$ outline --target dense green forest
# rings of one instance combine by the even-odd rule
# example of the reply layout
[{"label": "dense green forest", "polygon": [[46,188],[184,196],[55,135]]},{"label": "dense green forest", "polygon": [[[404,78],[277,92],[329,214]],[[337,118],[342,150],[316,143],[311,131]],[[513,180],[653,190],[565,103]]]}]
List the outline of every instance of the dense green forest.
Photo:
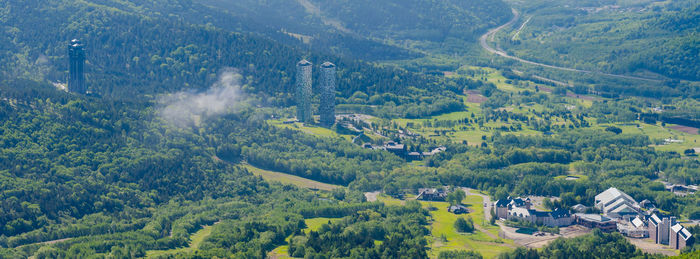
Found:
[{"label": "dense green forest", "polygon": [[695,1],[684,1],[661,2],[651,1],[637,1],[622,3],[618,1],[578,1],[574,3],[567,1],[535,1],[522,5],[524,15],[500,43],[504,49],[526,59],[568,67],[609,72],[621,74],[636,74],[648,76],[649,72],[675,79],[682,79],[696,81],[700,80],[698,62],[700,41],[698,36],[700,25],[700,5]]},{"label": "dense green forest", "polygon": [[[235,68],[246,77],[250,92],[260,96],[262,103],[272,105],[290,105],[296,62],[305,56],[315,63],[321,63],[325,60],[333,61],[341,68],[338,89],[340,96],[349,97],[360,90],[369,96],[385,93],[407,96],[415,99],[428,93],[412,89],[439,88],[447,90],[449,86],[440,79],[409,72],[396,68],[386,67],[319,54],[311,54],[256,35],[231,32],[209,26],[190,25],[177,18],[152,18],[128,12],[128,8],[119,9],[70,1],[38,1],[34,6],[23,2],[10,4],[4,8],[11,11],[2,17],[4,23],[14,25],[8,28],[2,40],[13,44],[3,44],[2,56],[4,76],[65,82],[67,37],[81,38],[87,46],[88,63],[87,79],[93,92],[99,95],[117,98],[135,98],[185,89],[203,89],[215,81],[220,70],[227,67]],[[24,18],[28,16],[46,18],[49,22]],[[42,29],[46,24],[51,24],[58,30]],[[441,111],[428,110],[427,114]]]},{"label": "dense green forest", "polygon": [[[683,81],[667,80],[662,87],[611,80],[604,84],[562,86],[507,67],[507,62],[493,61],[499,77],[468,65],[447,76],[439,71],[445,67],[429,62],[415,66],[411,62],[432,61],[425,49],[453,48],[457,42],[473,42],[484,32],[511,19],[511,10],[503,1],[357,1],[91,0],[87,1],[9,0],[0,5],[0,87],[0,258],[265,258],[278,248],[295,258],[483,258],[478,252],[463,250],[432,252],[433,235],[435,206],[410,200],[369,202],[364,192],[380,192],[395,197],[414,197],[419,188],[457,186],[481,190],[494,200],[517,195],[557,196],[546,207],[567,209],[576,204],[592,205],[595,195],[613,185],[638,200],[651,199],[664,213],[686,219],[700,219],[698,194],[679,195],[666,191],[661,180],[677,184],[700,185],[700,163],[694,154],[695,134],[678,135],[689,143],[663,146],[666,135],[646,133],[640,130],[666,124],[696,126],[700,118],[696,86]],[[367,120],[342,119],[331,129],[289,122],[294,110],[295,63],[304,57],[316,64],[331,60],[338,66],[337,111],[370,115]],[[618,234],[594,233],[569,240],[559,239],[540,250],[510,249],[501,258],[569,257],[577,255],[626,258],[647,256]],[[61,90],[68,73],[67,42],[78,37],[87,47],[86,77],[91,93],[83,96]],[[187,111],[191,97],[218,93],[224,74],[235,74],[235,97],[217,111]],[[685,8],[681,2],[658,7],[654,25],[684,33],[698,28],[676,26],[692,19],[697,10]],[[272,181],[253,169],[334,185],[333,190],[318,190]],[[402,154],[361,145],[381,146],[389,140],[406,144],[406,151],[429,152],[439,146],[445,150],[412,161]],[[455,222],[461,236],[480,231],[479,220],[469,217]],[[190,113],[185,124],[175,123],[165,110],[174,105]],[[692,66],[680,65],[671,77],[687,78]],[[573,181],[564,178],[572,173],[580,178]],[[411,61],[377,63],[400,58]],[[619,96],[643,96],[655,98],[623,98]],[[696,244],[684,252],[700,249]],[[306,43],[299,35],[313,38]]]}]

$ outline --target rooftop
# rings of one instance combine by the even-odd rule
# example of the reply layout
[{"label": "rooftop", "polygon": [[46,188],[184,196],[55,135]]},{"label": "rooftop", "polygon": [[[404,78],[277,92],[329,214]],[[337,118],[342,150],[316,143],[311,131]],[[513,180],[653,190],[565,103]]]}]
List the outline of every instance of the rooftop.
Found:
[{"label": "rooftop", "polygon": [[644,224],[642,220],[638,217],[636,217],[636,218],[632,220],[632,224],[636,227],[639,228],[643,226],[644,226]]},{"label": "rooftop", "polygon": [[312,64],[312,63],[305,59],[301,60],[300,63],[299,61],[297,65],[300,66],[311,66]]},{"label": "rooftop", "polygon": [[329,62],[325,62],[320,66],[323,68],[333,68],[336,66],[333,63]]},{"label": "rooftop", "polygon": [[585,220],[601,223],[604,223],[612,221],[611,219],[601,215],[597,214],[591,214],[575,213],[576,216]]},{"label": "rooftop", "polygon": [[631,202],[635,202],[636,203],[632,197],[614,187],[611,187],[605,191],[595,196],[596,204],[597,204],[601,203],[606,204],[616,199],[622,198],[627,200]]},{"label": "rooftop", "polygon": [[693,236],[692,235],[686,228],[682,228],[680,232],[679,231],[679,235],[685,240],[689,240],[688,239]]},{"label": "rooftop", "polygon": [[657,224],[661,223],[661,219],[655,214],[652,214],[650,218],[649,216],[649,222],[654,224],[655,225],[659,225]]}]

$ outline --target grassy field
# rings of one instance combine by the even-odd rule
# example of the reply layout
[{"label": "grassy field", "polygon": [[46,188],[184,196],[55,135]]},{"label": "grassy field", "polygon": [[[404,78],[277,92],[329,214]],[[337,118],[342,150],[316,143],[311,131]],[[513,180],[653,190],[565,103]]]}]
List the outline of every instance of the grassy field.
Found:
[{"label": "grassy field", "polygon": [[248,164],[242,164],[247,170],[254,174],[262,177],[267,181],[275,181],[280,182],[284,184],[290,184],[305,188],[323,190],[332,190],[338,188],[343,188],[342,186],[324,183],[288,174],[261,169]]},{"label": "grassy field", "polygon": [[313,125],[306,125],[302,123],[297,122],[290,124],[285,124],[283,120],[269,120],[270,124],[278,127],[291,129],[298,130],[302,131],[306,133],[322,137],[332,137],[334,138],[341,137],[349,141],[351,141],[354,136],[350,135],[342,135],[330,129]]},{"label": "grassy field", "polygon": [[[311,231],[318,231],[323,224],[327,224],[329,221],[334,222],[340,220],[340,218],[314,218],[310,219],[305,219],[305,223],[307,227],[303,230],[305,234]],[[293,258],[288,255],[289,245],[283,245],[274,249],[268,253],[268,258],[280,259]],[[291,236],[286,238],[286,242],[288,243]]]},{"label": "grassy field", "polygon": [[147,251],[146,258],[155,258],[166,257],[172,255],[183,253],[192,253],[199,249],[200,244],[211,234],[214,225],[209,225],[211,226],[206,226],[201,229],[193,234],[190,238],[191,240],[188,247],[166,250],[155,250]]},{"label": "grassy field", "polygon": [[[669,128],[674,125],[667,125],[663,127],[659,124],[649,124],[638,122],[639,127],[632,125],[625,125],[615,124],[614,126],[622,129],[623,133],[638,134],[649,136],[652,141],[657,140],[671,139],[680,140],[684,142],[658,145],[652,145],[655,149],[663,151],[674,151],[682,155],[684,150],[700,147],[700,135],[696,134],[691,134]],[[612,124],[600,124],[593,127],[603,129],[611,125]]]},{"label": "grassy field", "polygon": [[[499,239],[493,237],[498,237],[498,226],[492,226],[484,220],[483,198],[475,195],[470,195],[465,199],[464,204],[474,212],[464,215],[457,215],[447,212],[448,203],[444,202],[421,202],[425,207],[432,206],[439,209],[431,212],[432,224],[429,226],[432,238],[431,247],[429,254],[431,258],[436,258],[440,251],[451,250],[474,250],[480,253],[486,258],[495,258],[502,252],[510,250],[512,245],[512,241]],[[458,217],[471,217],[477,227],[488,233],[476,230],[472,233],[458,233],[454,227],[454,223]]]},{"label": "grassy field", "polygon": [[[432,202],[420,201],[425,208],[434,207],[438,209],[430,212],[431,216],[431,223],[428,227],[431,233],[428,239],[430,246],[429,256],[436,259],[440,251],[453,250],[475,250],[482,254],[485,258],[496,258],[500,253],[512,249],[514,243],[510,240],[503,240],[498,238],[499,226],[492,226],[484,220],[484,215],[483,198],[476,195],[469,195],[463,202],[472,212],[465,215],[457,215],[447,212],[448,202]],[[471,217],[475,225],[487,233],[477,230],[472,233],[458,233],[453,226],[458,217]],[[401,205],[405,202],[381,194],[377,199],[388,205]],[[444,241],[443,237],[448,240]]]}]

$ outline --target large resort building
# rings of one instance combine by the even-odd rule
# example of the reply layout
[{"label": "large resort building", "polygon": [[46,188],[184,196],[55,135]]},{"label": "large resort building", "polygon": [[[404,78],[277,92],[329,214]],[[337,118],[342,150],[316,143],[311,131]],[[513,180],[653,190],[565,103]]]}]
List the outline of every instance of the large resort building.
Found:
[{"label": "large resort building", "polygon": [[587,210],[586,206],[579,204],[573,208],[580,212],[573,215],[566,211],[556,209],[552,211],[538,211],[531,208],[531,198],[509,198],[496,201],[492,206],[496,217],[502,219],[524,221],[551,227],[559,227],[575,224],[591,228],[598,228],[606,232],[618,231],[624,235],[633,238],[649,238],[653,243],[670,246],[670,248],[680,250],[687,246],[693,245],[694,239],[690,231],[677,222],[675,217],[669,216],[659,217],[655,212],[654,206],[650,201],[646,200],[641,203],[636,202],[631,196],[613,187],[595,196],[594,207],[600,210],[603,214],[587,214],[582,212]]},{"label": "large resort building", "polygon": [[613,187],[595,196],[595,207],[609,217],[615,218],[627,216],[636,216],[640,211],[640,207],[638,203],[630,196],[624,193]]},{"label": "large resort building", "polygon": [[313,123],[313,119],[311,109],[312,81],[312,63],[306,60],[301,60],[297,65],[296,91],[297,105],[297,120],[304,123]]},{"label": "large resort building", "polygon": [[319,111],[320,117],[320,121],[321,125],[328,127],[332,126],[335,122],[335,100],[336,78],[336,66],[330,62],[326,62],[321,65],[321,97]]},{"label": "large resort building", "polygon": [[71,92],[81,94],[87,94],[87,87],[85,81],[84,73],[85,55],[84,46],[81,42],[76,39],[70,41],[68,48],[69,62],[69,69],[68,90]]},{"label": "large resort building", "polygon": [[[305,59],[297,63],[297,68],[295,94],[297,107],[296,112],[298,122],[312,124],[315,122],[313,117],[311,100],[313,92],[312,87],[312,76],[313,64]],[[331,127],[335,122],[335,102],[336,80],[336,66],[332,63],[326,62],[321,65],[320,90],[320,104],[319,108],[320,122],[322,126]]]},{"label": "large resort building", "polygon": [[551,227],[558,227],[571,225],[574,219],[568,211],[557,209],[553,211],[538,211],[531,208],[531,202],[529,198],[512,198],[508,197],[507,199],[499,200],[494,204],[496,216],[503,219],[512,220],[525,221],[540,225]]}]

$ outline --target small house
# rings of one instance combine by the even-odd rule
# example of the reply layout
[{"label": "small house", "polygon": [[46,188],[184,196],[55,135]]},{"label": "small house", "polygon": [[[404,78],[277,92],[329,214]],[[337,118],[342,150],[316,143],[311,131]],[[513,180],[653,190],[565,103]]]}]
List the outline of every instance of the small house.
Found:
[{"label": "small house", "polygon": [[465,206],[461,205],[452,205],[448,207],[448,212],[450,212],[456,214],[462,214],[469,213],[468,209]]}]

